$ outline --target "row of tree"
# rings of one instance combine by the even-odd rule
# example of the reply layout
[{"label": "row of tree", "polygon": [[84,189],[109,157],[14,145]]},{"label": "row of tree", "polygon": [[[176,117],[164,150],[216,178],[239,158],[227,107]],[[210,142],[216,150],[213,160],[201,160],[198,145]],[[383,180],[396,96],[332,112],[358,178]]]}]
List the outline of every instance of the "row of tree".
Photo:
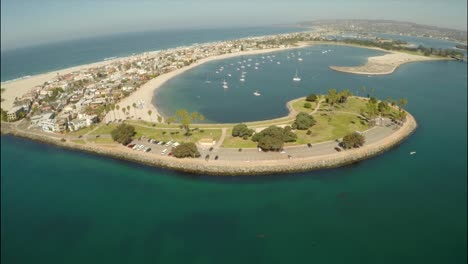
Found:
[{"label": "row of tree", "polygon": [[403,41],[384,41],[386,42],[369,40],[355,39],[346,39],[342,41],[345,43],[360,45],[365,46],[378,47],[387,50],[409,51],[412,52],[420,52],[427,56],[433,55],[437,56],[448,57],[453,57],[462,58],[465,56],[462,52],[452,49],[438,49],[425,47],[421,45],[417,47],[411,47],[401,45],[407,43]]}]

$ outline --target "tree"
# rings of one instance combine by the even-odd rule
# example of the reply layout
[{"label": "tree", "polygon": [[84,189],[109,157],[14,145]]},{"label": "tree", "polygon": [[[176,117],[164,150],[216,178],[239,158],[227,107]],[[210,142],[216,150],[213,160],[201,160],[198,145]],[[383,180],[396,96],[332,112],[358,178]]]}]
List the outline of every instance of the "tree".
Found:
[{"label": "tree", "polygon": [[328,94],[326,96],[326,102],[329,103],[332,109],[334,108],[334,106],[338,99],[338,94],[336,90],[337,89],[330,89],[329,91],[328,89]]},{"label": "tree", "polygon": [[290,127],[282,128],[275,126],[271,126],[255,134],[252,138],[253,142],[258,142],[258,147],[266,151],[277,151],[281,150],[285,142],[291,142],[297,140],[297,135],[292,132]]},{"label": "tree", "polygon": [[148,114],[150,118],[151,121],[152,110],[148,110]]},{"label": "tree", "polygon": [[115,109],[116,109],[119,116],[120,119],[120,113],[119,112],[120,106],[118,105],[113,105]]},{"label": "tree", "polygon": [[366,111],[369,119],[373,119],[377,114],[378,111],[377,106],[376,100],[372,100],[373,98],[372,96],[368,101],[366,105]]},{"label": "tree", "polygon": [[7,115],[7,111],[4,110],[0,108],[1,114],[1,120],[4,121],[8,121]]},{"label": "tree", "polygon": [[337,95],[338,99],[336,100],[340,103],[345,103],[347,101],[348,97],[352,96],[352,93],[348,90],[350,89],[346,89],[342,91]]},{"label": "tree", "polygon": [[377,107],[379,112],[384,115],[387,114],[390,109],[390,107],[389,107],[387,102],[383,101],[382,101],[380,102],[379,102]]},{"label": "tree", "polygon": [[127,105],[126,109],[128,114],[131,114],[129,113],[130,111],[130,107],[131,109],[130,105]]},{"label": "tree", "polygon": [[185,109],[180,109],[176,111],[176,118],[178,121],[186,131],[186,135],[188,135],[190,131],[189,125],[190,126],[191,125],[193,121],[197,120],[201,121],[205,119],[204,118],[203,115],[199,114],[198,112],[194,112],[190,113]]},{"label": "tree", "polygon": [[174,157],[179,158],[184,158],[188,157],[195,158],[200,157],[200,154],[195,144],[191,142],[187,142],[189,143],[183,143],[178,146],[174,148],[172,152]]},{"label": "tree", "polygon": [[134,135],[135,135],[135,129],[133,126],[126,124],[121,124],[118,126],[113,130],[111,132],[112,139],[117,142],[121,143],[125,145],[129,144],[132,140]]},{"label": "tree", "polygon": [[306,101],[311,102],[315,102],[318,98],[315,94],[311,94],[306,97]]},{"label": "tree", "polygon": [[303,106],[305,106],[303,107],[309,109],[313,106],[308,102],[307,102],[306,103],[305,102]]},{"label": "tree", "polygon": [[162,123],[163,119],[162,120],[162,116],[158,115],[157,117],[157,121],[160,123]]},{"label": "tree", "polygon": [[137,116],[136,113],[136,105],[137,107],[136,103],[133,103],[132,106],[134,110],[134,112],[135,118]]},{"label": "tree", "polygon": [[408,102],[406,98],[402,98],[403,99],[399,99],[397,102],[398,106],[400,110],[405,106],[406,106]]},{"label": "tree", "polygon": [[246,136],[249,137],[253,134],[254,130],[247,127],[247,125],[241,123],[234,126],[232,130],[232,136],[235,137],[242,137]]},{"label": "tree", "polygon": [[354,132],[343,137],[343,139],[341,145],[344,149],[349,149],[358,147],[363,146],[365,142],[365,138],[362,134]]},{"label": "tree", "polygon": [[314,118],[310,115],[304,112],[300,112],[296,117],[296,119],[294,123],[293,124],[293,128],[296,128],[300,130],[306,130],[316,124],[316,122]]},{"label": "tree", "polygon": [[126,108],[122,108],[122,112],[124,113],[124,118],[126,114]]}]

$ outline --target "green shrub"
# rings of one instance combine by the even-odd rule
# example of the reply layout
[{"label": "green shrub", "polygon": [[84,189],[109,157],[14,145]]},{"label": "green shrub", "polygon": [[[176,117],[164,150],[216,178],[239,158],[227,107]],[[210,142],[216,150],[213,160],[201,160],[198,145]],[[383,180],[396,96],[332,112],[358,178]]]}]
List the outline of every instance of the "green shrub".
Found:
[{"label": "green shrub", "polygon": [[311,109],[310,108],[313,106],[309,103],[308,102],[304,103],[303,107],[304,105],[304,109],[305,108]]},{"label": "green shrub", "polygon": [[232,136],[235,137],[242,137],[246,136],[249,137],[253,134],[254,130],[248,128],[247,125],[243,124],[238,124],[234,126],[232,130]]},{"label": "green shrub", "polygon": [[115,128],[115,129],[111,131],[111,135],[113,140],[120,143],[125,145],[131,142],[135,133],[135,129],[133,126],[126,124],[120,124],[120,125]]},{"label": "green shrub", "polygon": [[195,144],[190,142],[188,143],[183,143],[178,146],[175,148],[174,148],[172,152],[174,157],[179,158],[184,158],[188,157],[195,158],[200,157],[200,154]]},{"label": "green shrub", "polygon": [[266,151],[277,151],[281,150],[285,142],[292,142],[297,139],[297,135],[292,132],[290,127],[281,128],[276,126],[271,126],[255,134],[252,138],[253,142],[258,142],[258,147]]},{"label": "green shrub", "polygon": [[359,147],[364,145],[365,141],[364,135],[353,132],[343,137],[342,143],[341,144],[343,148],[348,149]]},{"label": "green shrub", "polygon": [[309,129],[311,127],[316,124],[316,122],[314,118],[310,115],[306,113],[302,112],[296,116],[296,119],[293,125],[293,129],[295,124],[296,129],[303,130]]},{"label": "green shrub", "polygon": [[316,101],[318,97],[314,94],[311,94],[306,97],[306,101],[310,102],[314,102]]}]

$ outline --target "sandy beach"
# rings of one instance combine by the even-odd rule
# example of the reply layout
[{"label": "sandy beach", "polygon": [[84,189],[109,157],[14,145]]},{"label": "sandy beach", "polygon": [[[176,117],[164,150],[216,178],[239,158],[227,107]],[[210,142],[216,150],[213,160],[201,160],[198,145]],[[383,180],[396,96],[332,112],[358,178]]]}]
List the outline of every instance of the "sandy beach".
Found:
[{"label": "sandy beach", "polygon": [[390,74],[394,72],[396,68],[403,64],[407,63],[420,61],[441,60],[446,58],[439,58],[416,55],[400,52],[396,52],[390,51],[390,53],[379,56],[369,57],[367,63],[364,65],[347,67],[345,66],[330,66],[330,68],[336,71],[344,72],[349,73],[367,75],[381,75]]}]

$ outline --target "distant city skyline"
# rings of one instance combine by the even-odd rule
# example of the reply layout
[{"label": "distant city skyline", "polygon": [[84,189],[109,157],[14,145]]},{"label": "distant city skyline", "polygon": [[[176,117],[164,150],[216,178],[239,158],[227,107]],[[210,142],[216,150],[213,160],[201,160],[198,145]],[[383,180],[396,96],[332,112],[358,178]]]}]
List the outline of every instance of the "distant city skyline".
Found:
[{"label": "distant city skyline", "polygon": [[377,1],[367,0],[329,0],[325,1],[303,0],[260,0],[254,1],[240,0],[236,1],[210,0],[174,0],[170,1],[160,0],[151,1],[147,0],[103,0],[99,1],[83,0],[45,0],[41,1],[27,0],[1,0],[1,49],[5,50],[17,47],[28,46],[72,39],[131,32],[180,28],[207,28],[261,26],[280,24],[292,24],[303,21],[322,19],[385,19],[411,22],[449,28],[466,30],[467,4],[465,0],[416,0],[409,2],[398,0]]}]

